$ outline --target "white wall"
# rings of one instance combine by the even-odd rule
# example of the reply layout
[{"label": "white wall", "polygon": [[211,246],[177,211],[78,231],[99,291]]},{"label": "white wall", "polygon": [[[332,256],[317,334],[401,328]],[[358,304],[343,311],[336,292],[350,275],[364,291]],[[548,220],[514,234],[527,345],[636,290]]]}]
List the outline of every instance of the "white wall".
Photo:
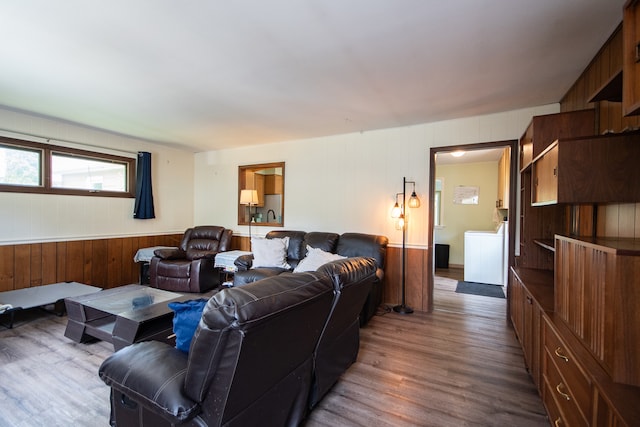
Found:
[{"label": "white wall", "polygon": [[[449,264],[464,265],[464,232],[468,230],[495,230],[494,220],[495,204],[497,197],[498,167],[498,161],[492,162],[437,165],[436,170],[436,178],[443,178],[442,203],[442,226],[435,229],[434,236],[434,243],[449,244],[450,248]],[[455,204],[453,200],[454,190],[458,186],[477,186],[479,190],[478,204]]]},{"label": "white wall", "polygon": [[[402,177],[417,181],[416,189],[423,203],[410,220],[407,244],[423,248],[427,243],[427,201],[430,148],[519,138],[534,115],[559,112],[559,105],[554,104],[502,113],[404,127],[363,132],[196,154],[63,122],[0,108],[0,135],[16,137],[15,132],[111,148],[113,155],[147,150],[152,153],[154,196],[157,219],[133,220],[133,199],[5,193],[0,193],[0,244],[5,244],[177,233],[192,225],[213,224],[232,228],[237,235],[248,235],[247,226],[237,226],[238,165],[285,161],[285,228],[342,232],[349,231],[384,234],[388,236],[392,244],[400,244],[401,236],[389,214],[396,194],[402,191]],[[270,229],[254,226],[255,233],[264,234]],[[88,146],[77,146],[86,149],[96,149]]]},{"label": "white wall", "polygon": [[[396,128],[348,134],[195,154],[195,223],[214,223],[233,229],[236,235],[248,235],[248,228],[237,226],[238,166],[279,161],[285,161],[285,200],[284,229],[292,229],[343,232],[349,231],[382,234],[388,236],[392,244],[399,244],[402,239],[401,232],[395,229],[390,213],[396,193],[401,192],[403,176],[416,181],[416,190],[423,203],[411,219],[407,240],[408,245],[422,247],[427,246],[429,154],[429,148],[463,144],[520,139],[533,116],[558,112],[560,106],[554,104],[502,113]],[[272,228],[252,227],[252,233],[262,235]]]},{"label": "white wall", "polygon": [[[0,244],[15,244],[35,242],[71,240],[174,233],[180,233],[193,224],[194,189],[193,172],[194,157],[192,153],[67,123],[4,109],[0,109],[0,136],[21,138],[21,134],[39,135],[52,139],[51,143],[135,158],[136,151],[148,151],[152,153],[152,175],[156,218],[148,220],[133,220],[134,199],[17,193],[0,193]],[[110,148],[105,149],[54,141],[57,139]],[[38,142],[47,142],[39,138],[23,137]]]}]

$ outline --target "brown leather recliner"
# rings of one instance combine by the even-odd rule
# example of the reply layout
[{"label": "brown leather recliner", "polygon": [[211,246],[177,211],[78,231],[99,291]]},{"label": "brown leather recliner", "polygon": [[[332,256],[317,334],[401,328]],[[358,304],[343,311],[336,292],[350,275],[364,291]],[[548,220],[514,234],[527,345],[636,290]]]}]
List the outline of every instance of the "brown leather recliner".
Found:
[{"label": "brown leather recliner", "polygon": [[214,288],[220,284],[219,272],[214,267],[215,255],[219,252],[227,251],[231,245],[232,230],[217,226],[196,226],[185,231],[180,246],[175,249],[159,249],[155,251],[149,266],[150,286],[168,291],[202,293]]}]

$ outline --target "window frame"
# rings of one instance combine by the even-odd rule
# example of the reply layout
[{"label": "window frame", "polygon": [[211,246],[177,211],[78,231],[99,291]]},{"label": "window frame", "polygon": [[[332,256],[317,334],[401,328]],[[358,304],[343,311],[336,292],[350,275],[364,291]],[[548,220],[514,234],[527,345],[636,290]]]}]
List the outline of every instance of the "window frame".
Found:
[{"label": "window frame", "polygon": [[[0,192],[27,193],[88,196],[130,198],[135,198],[136,158],[123,157],[99,152],[84,150],[61,146],[46,144],[6,137],[0,137],[0,145],[13,147],[17,149],[34,150],[40,151],[40,186],[29,186],[17,184],[0,184]],[[55,154],[114,163],[125,165],[126,170],[126,191],[114,191],[61,188],[52,186],[52,157]]]},{"label": "window frame", "polygon": [[[444,227],[443,218],[443,214],[442,197],[444,190],[444,178],[435,178],[434,185],[434,227],[439,228]],[[440,183],[440,189],[438,189],[438,180]]]}]

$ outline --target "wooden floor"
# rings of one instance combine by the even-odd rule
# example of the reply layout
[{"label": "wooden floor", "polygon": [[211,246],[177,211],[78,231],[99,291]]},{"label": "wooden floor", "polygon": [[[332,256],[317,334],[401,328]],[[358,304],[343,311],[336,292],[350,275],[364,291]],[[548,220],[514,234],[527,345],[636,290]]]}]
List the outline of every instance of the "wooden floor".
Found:
[{"label": "wooden floor", "polygon": [[[432,314],[417,313],[402,315],[382,310],[361,332],[361,349],[357,361],[314,410],[304,427],[333,426],[549,426],[541,401],[524,367],[522,352],[505,320],[505,299],[476,296],[454,293],[457,272],[445,273],[436,279],[435,310]],[[87,426],[108,426],[109,390],[97,376],[98,366],[113,350],[111,345],[103,342],[77,344],[63,337],[66,318],[35,311],[21,314],[14,329],[0,329],[0,426]]]}]

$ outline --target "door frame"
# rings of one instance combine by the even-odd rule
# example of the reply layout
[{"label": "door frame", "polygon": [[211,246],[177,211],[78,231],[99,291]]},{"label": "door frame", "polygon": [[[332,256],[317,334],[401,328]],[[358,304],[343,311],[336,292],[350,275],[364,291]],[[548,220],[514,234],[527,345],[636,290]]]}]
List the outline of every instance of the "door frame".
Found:
[{"label": "door frame", "polygon": [[[434,304],[435,264],[434,260],[435,254],[434,233],[434,212],[436,153],[448,153],[459,150],[470,151],[510,146],[510,166],[509,207],[508,219],[509,225],[509,255],[508,259],[509,267],[513,266],[515,261],[516,223],[518,218],[516,212],[518,200],[519,150],[519,140],[505,140],[480,143],[435,147],[430,147],[429,180],[429,195],[428,218],[429,218],[427,243],[430,253],[428,257],[428,282],[428,304],[427,311],[432,313]],[[506,317],[508,318],[509,308],[509,298],[507,297]],[[509,273],[506,289],[508,295],[510,279]]]}]

